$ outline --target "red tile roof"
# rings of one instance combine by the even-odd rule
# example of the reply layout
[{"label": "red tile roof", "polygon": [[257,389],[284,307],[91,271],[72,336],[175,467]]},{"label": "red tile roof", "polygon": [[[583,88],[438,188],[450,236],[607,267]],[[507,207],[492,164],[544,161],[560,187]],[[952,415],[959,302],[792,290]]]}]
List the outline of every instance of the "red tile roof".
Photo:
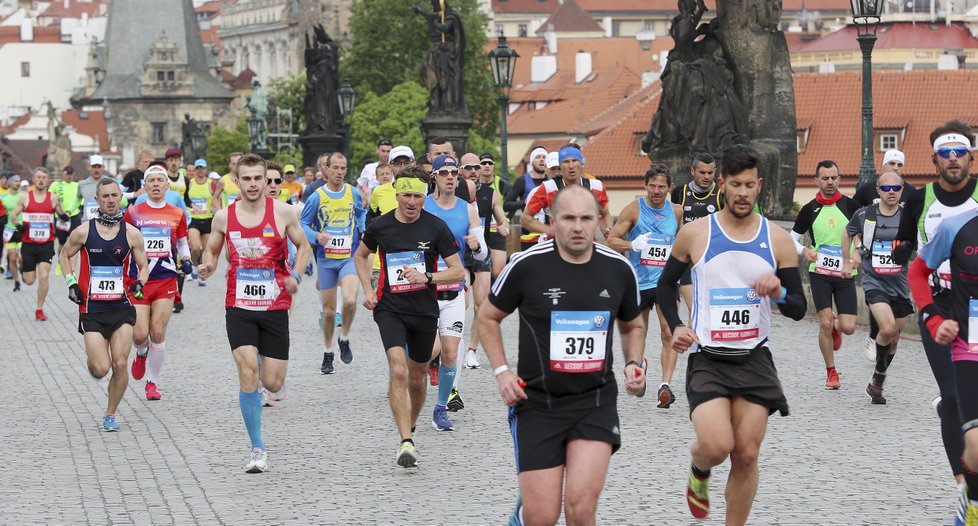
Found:
[{"label": "red tile roof", "polygon": [[70,0],[66,8],[63,0],[53,0],[44,11],[39,14],[39,17],[50,17],[74,19],[78,19],[82,18],[83,14],[90,18],[99,16],[104,4],[109,3],[98,0],[90,2],[81,2],[77,0]]},{"label": "red tile roof", "polygon": [[[978,39],[974,38],[964,24],[953,23],[949,26],[920,23],[915,25],[907,22],[881,24],[877,34],[878,39],[875,44],[875,49],[929,49],[978,48]],[[852,50],[858,50],[857,29],[853,24],[791,51],[798,53]]]},{"label": "red tile roof", "polygon": [[604,28],[582,9],[576,0],[565,0],[539,28],[536,33],[541,36],[552,25],[555,32],[603,32]]},{"label": "red tile roof", "polygon": [[206,2],[195,8],[195,13],[206,13],[209,15],[208,18],[212,18],[217,15],[221,13],[221,0],[210,0]]},{"label": "red tile roof", "polygon": [[[61,113],[61,119],[67,125],[72,127],[80,134],[89,136],[98,139],[100,147],[103,151],[109,150],[109,140],[103,111],[93,111],[81,112],[77,110],[66,110]],[[83,114],[86,118],[82,118]]]},{"label": "red tile roof", "polygon": [[[677,0],[577,0],[583,9],[589,12],[612,13],[638,13],[655,12],[678,13]],[[799,11],[804,8],[810,11],[818,10],[822,12],[851,11],[850,0],[783,0],[783,11]],[[716,4],[715,0],[707,0],[706,5],[710,11],[715,11]]]},{"label": "red tile roof", "polygon": [[[61,36],[60,27],[56,26],[42,26],[33,28],[33,43],[61,43]],[[0,26],[0,45],[11,43],[21,43],[20,30],[20,26]]]},{"label": "red tile roof", "polygon": [[239,73],[231,82],[231,86],[236,89],[249,88],[252,86],[252,80],[257,74],[249,68],[246,68]]},{"label": "red tile roof", "polygon": [[492,0],[492,9],[494,13],[553,13],[559,5],[557,0]]},{"label": "red tile roof", "polygon": [[[587,173],[607,182],[609,187],[629,187],[634,185],[636,180],[642,177],[652,162],[640,152],[640,142],[649,128],[653,115],[658,107],[661,90],[661,83],[655,82],[619,103],[618,107],[608,111],[608,116],[612,115],[621,116],[617,122],[609,126],[588,141],[582,148],[585,157]],[[630,108],[631,112],[618,111]]]}]

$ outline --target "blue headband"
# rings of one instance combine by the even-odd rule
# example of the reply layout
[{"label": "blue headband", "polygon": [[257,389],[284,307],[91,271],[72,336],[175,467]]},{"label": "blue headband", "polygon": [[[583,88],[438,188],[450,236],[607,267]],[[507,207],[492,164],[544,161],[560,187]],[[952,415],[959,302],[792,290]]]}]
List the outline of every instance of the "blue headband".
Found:
[{"label": "blue headband", "polygon": [[584,162],[584,159],[581,151],[574,147],[570,146],[565,146],[559,150],[558,156],[560,164],[567,159],[577,159],[583,166]]}]

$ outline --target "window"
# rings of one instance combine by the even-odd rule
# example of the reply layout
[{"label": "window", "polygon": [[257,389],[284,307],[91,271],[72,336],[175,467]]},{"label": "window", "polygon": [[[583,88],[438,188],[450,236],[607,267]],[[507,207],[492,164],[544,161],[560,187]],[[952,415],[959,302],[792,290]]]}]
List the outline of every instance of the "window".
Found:
[{"label": "window", "polygon": [[978,149],[978,132],[972,131],[971,135],[971,139],[972,145],[973,145],[972,150],[974,150]]},{"label": "window", "polygon": [[162,82],[165,81],[165,73],[162,71],[157,71],[157,80],[158,82]]},{"label": "window", "polygon": [[886,133],[888,134],[880,134],[880,149],[883,151],[898,148],[898,135],[892,134]]},{"label": "window", "polygon": [[620,37],[620,22],[618,21],[612,21],[612,37]]},{"label": "window", "polygon": [[170,70],[171,71],[167,71],[167,80],[172,82],[173,80],[174,82],[174,71]]},{"label": "window", "polygon": [[157,122],[151,124],[152,128],[152,143],[157,144],[164,143],[165,123]]},{"label": "window", "polygon": [[518,36],[521,37],[527,37],[528,35],[528,29],[527,24],[519,24],[518,27]]},{"label": "window", "polygon": [[21,77],[25,78],[30,77],[30,63],[28,62],[21,62]]}]

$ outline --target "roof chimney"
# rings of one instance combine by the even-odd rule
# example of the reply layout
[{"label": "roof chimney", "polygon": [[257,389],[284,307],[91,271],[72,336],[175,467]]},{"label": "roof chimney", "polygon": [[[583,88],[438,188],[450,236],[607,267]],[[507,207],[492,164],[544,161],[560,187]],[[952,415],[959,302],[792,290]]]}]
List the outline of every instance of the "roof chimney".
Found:
[{"label": "roof chimney", "polygon": [[21,21],[20,26],[20,37],[21,41],[28,42],[34,40],[32,21],[30,18],[26,18]]},{"label": "roof chimney", "polygon": [[547,24],[547,30],[544,34],[544,37],[549,53],[553,54],[557,54],[557,36],[554,30],[553,24]]},{"label": "roof chimney", "polygon": [[546,82],[557,70],[557,63],[555,55],[538,55],[531,58],[531,82],[538,83]]},{"label": "roof chimney", "polygon": [[576,53],[575,62],[575,83],[580,83],[592,73],[592,60],[591,53],[580,50]]},{"label": "roof chimney", "polygon": [[939,57],[937,67],[938,70],[958,70],[958,61],[957,57],[953,55],[948,53],[944,53]]}]

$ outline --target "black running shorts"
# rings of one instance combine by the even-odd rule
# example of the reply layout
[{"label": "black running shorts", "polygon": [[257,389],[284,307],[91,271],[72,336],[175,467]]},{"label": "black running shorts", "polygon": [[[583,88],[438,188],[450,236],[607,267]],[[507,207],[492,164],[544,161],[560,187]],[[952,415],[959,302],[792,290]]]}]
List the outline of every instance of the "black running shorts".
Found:
[{"label": "black running shorts", "polygon": [[895,318],[898,319],[906,317],[915,312],[913,305],[909,299],[899,297],[891,296],[880,290],[865,290],[865,301],[867,305],[879,303],[884,303],[889,304]]},{"label": "black running shorts", "polygon": [[198,230],[201,235],[211,234],[212,224],[212,218],[204,218],[202,219],[191,219],[188,229],[194,229]]},{"label": "black running shorts", "polygon": [[613,453],[621,447],[619,419],[616,405],[600,406],[585,410],[551,409],[531,407],[521,403],[509,408],[509,424],[514,443],[517,472],[552,468],[566,464],[566,447],[570,441],[579,439],[605,442],[611,444]]},{"label": "black running shorts", "polygon": [[400,347],[406,349],[410,360],[419,363],[426,363],[430,361],[434,343],[437,333],[437,318],[425,316],[416,316],[394,313],[386,310],[374,311],[374,321],[378,326],[385,352],[395,347]]},{"label": "black running shorts", "polygon": [[768,408],[770,415],[777,411],[783,416],[789,415],[788,404],[768,347],[762,347],[751,352],[745,362],[739,363],[718,360],[710,357],[701,352],[690,353],[686,375],[686,392],[691,415],[698,405],[713,399],[722,397],[731,399],[739,397],[751,402]]},{"label": "black running shorts", "polygon": [[231,350],[244,346],[256,346],[260,355],[269,358],[284,360],[289,360],[289,322],[288,311],[283,310],[269,311],[252,311],[229,306],[226,310],[226,329]]},{"label": "black running shorts", "polygon": [[55,254],[54,245],[54,241],[42,244],[23,243],[21,247],[21,272],[35,272],[39,263],[46,263],[50,264]]},{"label": "black running shorts", "polygon": [[134,326],[136,322],[136,312],[133,306],[129,305],[121,305],[120,307],[110,310],[91,313],[83,313],[79,315],[78,331],[83,335],[88,332],[96,332],[101,334],[105,340],[110,340],[114,332],[124,325]]},{"label": "black running shorts", "polygon": [[490,250],[506,251],[506,238],[497,232],[486,232],[485,234],[486,240]]},{"label": "black running shorts", "polygon": [[833,277],[809,272],[810,285],[813,300],[816,310],[831,309],[834,298],[836,313],[846,315],[856,315],[858,307],[854,278]]}]

